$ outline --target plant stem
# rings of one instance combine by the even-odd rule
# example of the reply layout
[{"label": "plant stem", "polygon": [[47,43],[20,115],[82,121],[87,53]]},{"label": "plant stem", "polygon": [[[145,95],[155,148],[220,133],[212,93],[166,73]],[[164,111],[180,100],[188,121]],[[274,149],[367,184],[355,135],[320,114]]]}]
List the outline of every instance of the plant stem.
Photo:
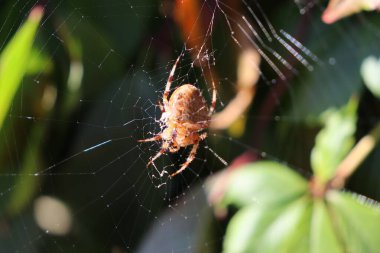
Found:
[{"label": "plant stem", "polygon": [[335,177],[331,181],[331,187],[337,189],[342,188],[346,182],[347,178],[353,174],[359,166],[372,151],[376,145],[376,144],[380,139],[380,122],[371,131],[371,132],[363,137],[359,141],[337,168]]}]

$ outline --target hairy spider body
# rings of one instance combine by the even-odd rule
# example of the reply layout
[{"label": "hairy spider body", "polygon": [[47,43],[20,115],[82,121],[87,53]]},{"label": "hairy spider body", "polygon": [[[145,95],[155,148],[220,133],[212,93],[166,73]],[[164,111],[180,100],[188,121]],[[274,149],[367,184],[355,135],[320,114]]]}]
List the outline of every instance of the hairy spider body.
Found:
[{"label": "hairy spider body", "polygon": [[[208,127],[210,118],[208,106],[199,89],[194,86],[190,84],[186,84],[177,88],[173,93],[170,98],[169,103],[169,112],[165,112],[168,116],[167,123],[168,129],[172,129],[175,131],[180,131],[179,135],[188,135],[194,132],[198,132]],[[182,144],[178,143],[182,147],[187,146],[186,142]]]},{"label": "hairy spider body", "polygon": [[165,124],[165,128],[161,135],[163,141],[171,144],[169,147],[170,152],[174,153],[180,148],[195,144],[200,139],[199,132],[200,132],[208,127],[210,118],[208,106],[199,89],[190,84],[186,84],[177,88],[170,97],[168,111],[166,111],[162,114],[161,121]]},{"label": "hairy spider body", "polygon": [[170,175],[172,177],[182,172],[194,160],[196,152],[199,146],[199,142],[207,137],[207,132],[202,132],[208,128],[212,114],[215,108],[216,100],[216,91],[214,82],[212,82],[213,86],[213,94],[211,107],[208,106],[199,89],[191,84],[185,84],[175,89],[169,100],[168,99],[171,83],[173,82],[175,70],[180,58],[179,56],[171,71],[168,79],[163,97],[163,105],[161,106],[162,114],[160,121],[164,130],[159,134],[149,139],[139,140],[139,142],[146,142],[162,140],[162,146],[160,151],[152,158],[150,160],[147,166],[151,164],[164,153],[168,150],[172,153],[176,152],[182,147],[193,146],[189,156],[180,169]]}]

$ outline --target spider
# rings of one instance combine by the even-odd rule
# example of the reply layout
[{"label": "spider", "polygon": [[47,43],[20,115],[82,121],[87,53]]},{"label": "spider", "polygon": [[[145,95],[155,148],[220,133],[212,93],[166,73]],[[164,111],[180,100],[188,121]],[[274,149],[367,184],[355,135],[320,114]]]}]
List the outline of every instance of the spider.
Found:
[{"label": "spider", "polygon": [[151,138],[138,140],[140,142],[148,142],[162,140],[161,150],[155,156],[150,158],[147,167],[168,150],[172,153],[176,152],[182,147],[193,146],[188,157],[178,170],[170,174],[171,178],[185,170],[194,159],[199,146],[199,142],[207,137],[207,133],[202,131],[207,129],[209,125],[211,117],[215,109],[216,103],[216,89],[214,81],[212,81],[212,100],[210,108],[207,104],[199,89],[191,84],[184,84],[174,90],[168,101],[171,85],[174,79],[175,71],[182,55],[180,55],[173,66],[168,78],[160,107],[162,114],[160,121],[164,127],[162,132]]}]

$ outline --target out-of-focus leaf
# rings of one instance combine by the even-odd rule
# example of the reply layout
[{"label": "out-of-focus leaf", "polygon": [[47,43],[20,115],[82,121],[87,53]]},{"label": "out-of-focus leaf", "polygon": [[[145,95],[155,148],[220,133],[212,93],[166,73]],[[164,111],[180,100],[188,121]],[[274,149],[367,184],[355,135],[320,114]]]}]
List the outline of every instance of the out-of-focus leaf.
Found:
[{"label": "out-of-focus leaf", "polygon": [[31,75],[33,75],[41,73],[50,73],[53,69],[53,64],[52,60],[48,55],[43,52],[39,51],[35,48],[32,48],[29,58],[28,63],[26,74]]},{"label": "out-of-focus leaf", "polygon": [[337,235],[334,229],[331,218],[329,214],[326,206],[323,200],[319,200],[314,201],[313,210],[311,225],[310,250],[310,253],[318,253],[322,252],[337,253],[343,253],[344,249],[340,243]]},{"label": "out-of-focus leaf", "polygon": [[225,238],[223,252],[227,253],[254,252],[305,252],[306,247],[308,246],[307,242],[311,212],[311,202],[306,198],[302,198],[293,202],[282,205],[276,208],[262,208],[253,204],[242,209],[235,215],[228,226]]},{"label": "out-of-focus leaf", "polygon": [[335,169],[352,147],[354,143],[354,135],[356,127],[356,119],[357,99],[351,99],[347,105],[339,110],[329,113],[326,117],[325,122],[325,126],[318,134],[316,138],[316,142],[311,155],[311,162],[312,168],[317,179],[322,182],[327,182],[335,174]]},{"label": "out-of-focus leaf", "polygon": [[[295,197],[289,198],[288,189],[293,187],[289,183],[293,180],[293,186],[306,184],[307,180],[300,178],[295,179],[292,174],[283,173],[284,170],[294,174],[288,167],[271,162],[259,162],[232,173],[231,181],[235,182],[232,193],[229,183],[224,201],[228,200],[227,204],[234,204],[240,208],[228,225],[223,247],[223,252],[230,253],[280,252],[285,253],[317,253],[322,252],[341,253],[345,252],[366,253],[375,253],[380,247],[380,235],[378,231],[380,224],[380,205],[353,194],[329,190],[324,198],[315,198],[305,189]],[[270,200],[261,204],[251,199],[266,198]],[[288,178],[282,182],[276,176]],[[267,182],[268,177],[275,180],[271,183]],[[256,180],[266,182],[266,184],[260,184]],[[282,184],[281,190],[277,185]],[[252,177],[254,172],[257,178]]]},{"label": "out-of-focus leaf", "polygon": [[35,194],[37,185],[38,187],[39,177],[33,175],[38,171],[40,163],[40,151],[39,153],[41,141],[45,129],[42,125],[37,125],[33,130],[30,138],[29,145],[24,155],[23,160],[22,166],[19,174],[14,184],[15,187],[11,194],[9,202],[7,206],[7,210],[8,214],[13,215],[17,214],[32,200],[32,196]]},{"label": "out-of-focus leaf", "polygon": [[83,54],[84,54],[82,40],[75,33],[71,32],[69,28],[69,24],[62,24],[60,31],[60,36],[65,42],[65,48],[70,60],[70,65],[67,82],[67,87],[66,98],[62,107],[64,112],[68,114],[72,113],[72,110],[74,110],[78,104],[80,100],[79,95],[80,97],[82,93],[82,89],[84,73]]},{"label": "out-of-focus leaf", "polygon": [[331,192],[328,196],[328,200],[331,205],[338,228],[345,245],[346,252],[365,253],[374,253],[379,252],[380,246],[380,235],[379,231],[380,225],[380,205],[373,203],[371,203],[363,197],[349,193],[339,192]]},{"label": "out-of-focus leaf", "polygon": [[254,203],[260,206],[282,203],[286,203],[299,197],[307,192],[308,188],[307,182],[300,176],[298,174],[287,167],[278,163],[265,161],[252,164],[235,171],[229,176],[229,181],[220,205],[224,206],[232,204],[238,207],[245,206]]},{"label": "out-of-focus leaf", "polygon": [[365,59],[362,64],[361,69],[361,74],[364,80],[364,82],[368,89],[378,98],[380,98],[380,73],[379,75],[380,69],[380,60],[373,56],[370,56]]},{"label": "out-of-focus leaf", "polygon": [[286,252],[299,252],[299,243],[304,246],[308,244],[301,243],[308,240],[307,236],[310,228],[311,208],[311,200],[305,197],[293,202],[282,212],[268,228],[260,239],[254,246],[254,252],[265,252],[269,253]]},{"label": "out-of-focus leaf", "polygon": [[24,75],[27,70],[29,58],[36,31],[43,14],[43,9],[40,7],[36,7],[31,13],[27,21],[25,22],[5,48],[0,57],[0,126],[1,126],[12,102],[13,98]]},{"label": "out-of-focus leaf", "polygon": [[231,220],[228,225],[224,241],[223,252],[227,253],[232,252],[236,253],[243,252],[249,252],[248,250],[253,247],[256,240],[261,233],[268,227],[273,220],[284,208],[276,209],[272,208],[268,210],[264,210],[257,207],[257,206],[253,204],[245,207],[240,210]]},{"label": "out-of-focus leaf", "polygon": [[330,0],[329,4],[327,8],[322,15],[322,19],[325,23],[330,24],[340,19],[362,11],[369,11],[374,10],[380,7],[380,0]]},{"label": "out-of-focus leaf", "polygon": [[229,135],[235,138],[239,138],[244,134],[246,129],[247,117],[239,117],[228,129],[228,131]]}]

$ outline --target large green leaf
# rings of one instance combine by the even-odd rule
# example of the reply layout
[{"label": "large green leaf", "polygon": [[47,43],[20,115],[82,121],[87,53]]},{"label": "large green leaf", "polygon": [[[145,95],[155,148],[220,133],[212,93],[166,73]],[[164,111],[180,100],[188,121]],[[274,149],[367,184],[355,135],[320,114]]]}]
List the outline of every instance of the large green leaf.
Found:
[{"label": "large green leaf", "polygon": [[273,162],[257,162],[232,173],[225,195],[222,201],[224,205],[234,205],[240,208],[228,225],[223,247],[225,253],[235,253],[256,252],[275,253],[279,252],[288,253],[317,253],[321,252],[342,253],[348,252],[363,253],[379,252],[380,246],[380,205],[351,193],[339,192],[335,190],[329,190],[324,198],[314,197],[310,194],[307,185],[307,180],[300,177],[287,167]]},{"label": "large green leaf", "polygon": [[337,253],[343,253],[344,249],[339,241],[338,237],[334,230],[333,224],[328,212],[328,210],[323,200],[318,199],[314,202],[313,209],[313,213],[311,222],[310,253],[318,253],[322,252]]},{"label": "large green leaf", "polygon": [[374,253],[379,252],[380,246],[380,206],[368,200],[364,197],[352,194],[353,193],[337,192],[331,192],[328,196],[328,200],[331,206],[334,215],[333,217],[336,221],[340,234],[345,244],[346,252],[365,253]]},{"label": "large green leaf", "polygon": [[308,186],[307,182],[299,175],[287,167],[278,163],[266,161],[262,162],[258,162],[244,167],[232,173],[229,177],[228,185],[226,186],[226,190],[221,203],[222,207],[231,204],[239,207],[255,203],[260,206],[268,206],[274,203],[278,206],[278,203],[286,203],[297,198],[306,193]]},{"label": "large green leaf", "polygon": [[43,14],[41,7],[36,7],[31,13],[28,19],[17,32],[15,35],[7,45],[0,57],[0,125],[1,127],[12,102],[14,96],[28,67],[29,56],[32,48],[32,45],[38,26]]},{"label": "large green leaf", "polygon": [[306,252],[308,245],[308,234],[310,222],[311,210],[311,202],[306,198],[301,198],[285,205],[280,205],[273,208],[265,208],[259,207],[253,204],[246,207],[239,211],[233,218],[228,226],[225,238],[223,252],[227,253],[260,252],[264,252],[268,253],[273,252]]},{"label": "large green leaf", "polygon": [[282,253],[304,252],[307,250],[308,242],[308,232],[310,229],[310,222],[312,207],[311,202],[309,198],[304,197],[293,202],[277,217],[264,233],[262,237],[256,242],[253,252]]},{"label": "large green leaf", "polygon": [[282,206],[279,208],[262,209],[257,207],[257,206],[253,204],[245,207],[240,210],[231,220],[228,225],[224,241],[223,252],[227,253],[231,253],[250,252],[256,242],[257,238],[261,235],[270,224],[277,215],[282,211],[284,207]]},{"label": "large green leaf", "polygon": [[29,75],[34,75],[42,73],[44,73],[48,74],[52,72],[54,66],[51,58],[45,52],[41,52],[41,51],[34,47],[33,47],[30,52],[27,69],[26,70],[26,74]]},{"label": "large green leaf", "polygon": [[332,178],[335,173],[336,168],[352,147],[354,143],[354,135],[356,127],[356,119],[357,99],[351,99],[349,103],[339,110],[326,112],[325,126],[318,134],[316,138],[316,142],[311,155],[311,164],[316,178],[321,182],[326,182]]}]

